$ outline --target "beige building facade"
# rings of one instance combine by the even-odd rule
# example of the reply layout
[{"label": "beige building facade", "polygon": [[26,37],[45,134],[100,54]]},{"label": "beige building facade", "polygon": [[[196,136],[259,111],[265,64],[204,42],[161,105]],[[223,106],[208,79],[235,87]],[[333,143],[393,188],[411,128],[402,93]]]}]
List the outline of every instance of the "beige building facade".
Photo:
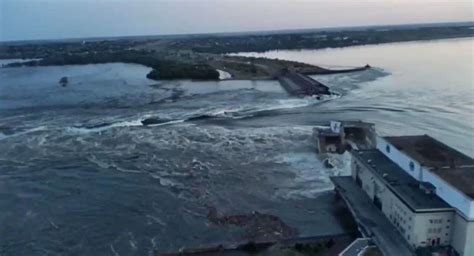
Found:
[{"label": "beige building facade", "polygon": [[430,184],[433,188],[433,192],[440,198],[452,207],[455,211],[450,227],[452,228],[450,244],[457,254],[470,256],[474,254],[474,160],[460,152],[429,136],[425,135],[419,136],[383,137],[377,137],[377,149],[400,167],[407,174],[414,178],[417,182]]},{"label": "beige building facade", "polygon": [[358,150],[352,150],[351,176],[354,180],[367,194],[373,202],[391,222],[413,248],[447,246],[458,255],[465,256],[474,256],[474,160],[458,151],[426,135],[421,136],[377,137],[376,149]]},{"label": "beige building facade", "polygon": [[454,209],[430,191],[423,190],[416,182],[413,178],[407,175],[397,166],[377,150],[370,150],[366,151],[353,151],[351,174],[356,183],[364,190],[374,203],[384,214],[413,248],[432,246],[449,246],[451,241],[454,217]]}]

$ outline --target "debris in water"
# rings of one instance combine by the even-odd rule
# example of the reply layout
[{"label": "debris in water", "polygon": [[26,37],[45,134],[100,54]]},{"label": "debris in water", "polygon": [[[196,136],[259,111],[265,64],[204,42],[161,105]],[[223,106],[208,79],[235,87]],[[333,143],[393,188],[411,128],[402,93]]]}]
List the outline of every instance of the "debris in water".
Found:
[{"label": "debris in water", "polygon": [[68,85],[68,79],[67,77],[63,77],[59,80],[59,84],[64,87]]},{"label": "debris in water", "polygon": [[282,221],[279,217],[272,215],[260,213],[256,211],[246,214],[221,216],[214,207],[209,207],[209,212],[207,216],[208,220],[213,223],[219,225],[233,225],[241,227],[245,230],[245,239],[256,241],[261,240],[272,240],[297,237],[299,233],[297,229],[289,226]]}]

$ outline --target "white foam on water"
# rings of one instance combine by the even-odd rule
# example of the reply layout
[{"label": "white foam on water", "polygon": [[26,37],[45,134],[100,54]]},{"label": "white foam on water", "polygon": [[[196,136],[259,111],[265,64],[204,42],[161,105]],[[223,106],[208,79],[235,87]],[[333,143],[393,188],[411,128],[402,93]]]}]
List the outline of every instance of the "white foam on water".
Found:
[{"label": "white foam on water", "polygon": [[231,79],[232,77],[232,76],[229,72],[218,69],[215,70],[219,73],[219,79],[222,80]]},{"label": "white foam on water", "polygon": [[87,158],[89,161],[95,164],[101,168],[103,169],[107,169],[111,167],[111,165],[105,162],[98,160],[96,156],[94,155],[90,156],[92,157]]},{"label": "white foam on water", "polygon": [[[252,114],[264,111],[279,110],[305,107],[317,104],[340,97],[339,95],[327,95],[320,98],[313,97],[297,98],[287,98],[283,99],[269,100],[259,103],[252,102],[247,104],[232,106],[221,106],[209,108],[199,109],[191,112],[189,111],[177,113],[173,116],[159,117],[161,119],[172,119],[166,122],[146,125],[146,127],[156,127],[183,123],[192,118],[198,116],[207,116],[220,118],[241,119],[254,116]],[[66,130],[73,133],[83,134],[94,133],[98,133],[115,128],[144,127],[142,121],[148,118],[153,118],[155,113],[147,113],[129,120],[118,121],[116,120],[107,125],[95,127],[79,126],[67,127]],[[1,140],[4,136],[0,135]]]},{"label": "white foam on water", "polygon": [[105,131],[109,129],[120,127],[132,127],[143,126],[141,122],[141,118],[140,120],[125,121],[114,123],[104,126],[91,128],[83,127],[67,127],[66,130],[70,132],[77,133],[81,134],[94,133]]},{"label": "white foam on water", "polygon": [[[333,154],[329,154],[326,156],[319,156],[315,153],[311,152],[306,152],[304,153],[292,153],[280,155],[275,161],[288,164],[291,168],[290,169],[295,175],[291,183],[283,185],[281,190],[277,191],[277,197],[282,197],[286,199],[297,198],[316,198],[320,193],[334,189],[333,185],[329,178],[332,176],[347,175],[350,173],[350,157],[348,153],[341,155]],[[334,168],[328,168],[324,166],[323,161],[328,157],[334,165]]]},{"label": "white foam on water", "polygon": [[[112,123],[109,125],[107,125],[99,127],[87,128],[89,127],[67,127],[66,130],[70,132],[82,134],[103,132],[110,129],[117,128],[140,127],[145,127],[142,122],[144,120],[151,117],[151,115],[147,114],[140,118],[127,121],[123,121]],[[146,125],[146,127],[155,127],[169,125],[182,123],[186,121],[185,119],[181,119],[177,120],[173,120],[166,122]]]},{"label": "white foam on water", "polygon": [[165,178],[164,175],[162,175],[158,173],[150,173],[150,176],[153,178],[158,180],[161,186],[166,187],[178,187],[182,185],[183,184],[178,183],[173,180],[169,178]]},{"label": "white foam on water", "polygon": [[148,127],[155,127],[169,125],[183,123],[187,120],[181,119],[183,120],[174,120],[162,123],[156,124],[152,124],[146,126]]},{"label": "white foam on water", "polygon": [[112,169],[120,172],[127,173],[144,173],[144,171],[131,169],[124,168],[120,166],[113,162],[109,163],[104,161],[99,160],[95,155],[93,155],[87,158],[90,162],[95,164],[101,168],[104,169]]},{"label": "white foam on water", "polygon": [[164,221],[160,218],[156,216],[150,215],[146,215],[146,216],[148,220],[147,224],[151,225],[152,224],[156,223],[162,226],[166,226],[166,222]]},{"label": "white foam on water", "polygon": [[29,59],[6,59],[0,60],[0,68],[2,65],[6,65],[16,63],[23,63],[31,61],[38,61],[43,59],[41,58],[33,58]]},{"label": "white foam on water", "polygon": [[127,173],[142,173],[145,171],[137,170],[123,168],[119,166],[114,163],[113,162],[111,166],[116,170],[120,172]]},{"label": "white foam on water", "polygon": [[151,250],[150,252],[154,253],[151,255],[155,255],[156,251],[155,253],[154,249],[158,248],[158,244],[157,239],[156,237],[152,237],[150,240],[150,242],[152,246]]},{"label": "white foam on water", "polygon": [[130,238],[129,241],[130,246],[133,250],[137,250],[138,249],[137,245],[137,241],[135,237],[132,232],[129,232],[128,234]]},{"label": "white foam on water", "polygon": [[313,105],[318,104],[341,97],[340,95],[325,95],[318,99],[317,98],[312,96],[308,96],[304,98],[298,98],[280,99],[276,101],[267,103],[268,104],[262,104],[262,105],[258,107],[256,112],[261,111],[265,111],[285,109],[289,109],[305,107]]},{"label": "white foam on water", "polygon": [[90,133],[95,133],[104,131],[109,129],[121,127],[134,127],[143,126],[142,122],[141,124],[142,119],[135,119],[137,120],[124,121],[113,123],[112,124],[99,127],[90,128],[84,127],[68,127],[65,129],[71,132],[85,134]]},{"label": "white foam on water", "polygon": [[110,244],[110,248],[114,256],[120,256],[120,255],[115,249],[113,245],[114,244]]},{"label": "white foam on water", "polygon": [[20,132],[9,135],[6,135],[2,133],[0,133],[0,140],[2,140],[6,139],[20,136],[35,132],[39,131],[43,131],[48,129],[48,127],[46,126],[41,126],[34,128],[30,129]]},{"label": "white foam on water", "polygon": [[102,131],[113,128],[120,127],[130,127],[143,126],[142,122],[141,124],[142,119],[138,119],[134,120],[128,121],[123,121],[111,124],[112,125],[101,127],[89,129],[97,132],[98,131]]}]

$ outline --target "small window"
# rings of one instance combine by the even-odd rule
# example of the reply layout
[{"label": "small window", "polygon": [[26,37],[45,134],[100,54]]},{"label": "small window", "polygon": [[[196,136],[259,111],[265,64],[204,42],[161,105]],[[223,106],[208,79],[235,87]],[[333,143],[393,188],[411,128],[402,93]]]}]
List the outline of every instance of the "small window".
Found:
[{"label": "small window", "polygon": [[390,151],[391,149],[389,145],[386,145],[386,152],[389,153],[390,153]]},{"label": "small window", "polygon": [[414,171],[415,167],[415,164],[411,161],[410,160],[409,167],[411,171]]}]

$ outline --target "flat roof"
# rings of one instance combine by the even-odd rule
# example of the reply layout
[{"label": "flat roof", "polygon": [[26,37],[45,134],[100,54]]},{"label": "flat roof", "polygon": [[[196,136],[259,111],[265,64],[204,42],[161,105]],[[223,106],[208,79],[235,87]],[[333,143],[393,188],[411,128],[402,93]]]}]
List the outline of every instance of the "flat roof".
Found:
[{"label": "flat roof", "polygon": [[474,199],[474,159],[427,135],[422,135],[420,136],[385,137],[383,138],[398,149],[430,169],[434,173],[454,187],[472,199]]},{"label": "flat roof", "polygon": [[414,211],[433,210],[449,210],[454,209],[435,194],[427,194],[420,189],[420,182],[412,177],[377,149],[371,149],[367,150],[352,151],[352,155],[362,162],[382,179],[394,193],[398,197]]},{"label": "flat roof", "polygon": [[474,167],[463,167],[465,168],[447,169],[434,169],[429,171],[431,171],[450,184],[455,187],[467,196],[472,199],[474,199]]},{"label": "flat roof", "polygon": [[427,135],[418,135],[416,136],[412,136],[384,137],[384,139],[401,151],[405,153],[423,165],[428,167],[439,168],[457,166],[455,167],[470,166],[474,166],[474,159]]}]

